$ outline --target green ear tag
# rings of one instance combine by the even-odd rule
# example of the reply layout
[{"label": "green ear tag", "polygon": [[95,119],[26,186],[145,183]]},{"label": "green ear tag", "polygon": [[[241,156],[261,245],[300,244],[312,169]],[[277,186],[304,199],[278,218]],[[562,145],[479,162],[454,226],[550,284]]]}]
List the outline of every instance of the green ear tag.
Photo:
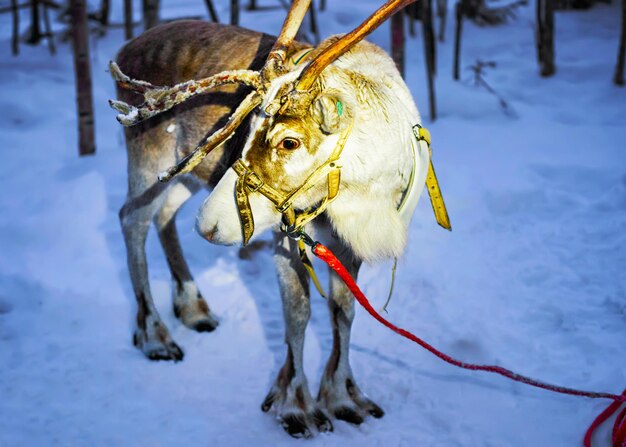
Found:
[{"label": "green ear tag", "polygon": [[336,107],[337,105],[337,112],[339,116],[342,116],[343,112],[343,105],[341,101],[338,101]]}]

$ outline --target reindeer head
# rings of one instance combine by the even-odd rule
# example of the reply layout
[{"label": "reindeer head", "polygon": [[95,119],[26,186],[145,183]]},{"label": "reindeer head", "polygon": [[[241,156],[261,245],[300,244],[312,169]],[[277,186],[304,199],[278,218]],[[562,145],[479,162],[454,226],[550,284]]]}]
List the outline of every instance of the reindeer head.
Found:
[{"label": "reindeer head", "polygon": [[[117,117],[125,125],[133,124],[163,111],[211,88],[228,83],[242,83],[252,86],[254,91],[245,98],[223,128],[208,137],[186,158],[160,175],[160,180],[166,181],[178,174],[189,172],[214,148],[226,140],[249,113],[256,109],[242,156],[220,181],[202,207],[198,216],[198,228],[205,237],[213,242],[224,244],[247,243],[251,236],[282,223],[290,231],[296,230],[325,210],[331,211],[339,189],[342,151],[352,152],[369,137],[381,145],[398,143],[407,146],[407,136],[399,132],[384,136],[398,141],[386,141],[378,135],[366,136],[367,131],[376,134],[376,129],[361,129],[353,135],[354,123],[359,113],[357,96],[368,90],[368,85],[330,64],[346,53],[391,15],[414,0],[390,0],[352,32],[341,37],[330,38],[307,56],[308,63],[288,68],[285,55],[309,6],[310,0],[295,0],[281,31],[262,71],[258,72],[243,70],[221,73],[203,80],[191,81],[169,88],[158,88],[144,82],[129,79],[112,63],[111,70],[120,85],[143,93],[147,101],[137,109],[115,100],[110,104],[123,114]],[[350,239],[350,228],[386,226],[389,232],[379,231],[381,240],[373,244],[388,247],[387,252],[364,250],[361,257],[366,259],[383,255],[397,255],[403,246],[406,229],[396,214],[384,215],[388,208],[396,210],[392,199],[388,205],[371,210],[365,209],[367,218],[362,223],[345,218],[343,234],[338,217],[334,227],[343,238]],[[392,159],[390,170],[404,186],[412,168]],[[411,101],[400,101],[400,108],[415,108]],[[355,177],[351,170],[346,170],[348,183]],[[373,153],[373,163],[386,161]],[[421,154],[423,165],[428,164],[428,155]],[[389,123],[389,116],[381,116],[378,121]],[[373,96],[384,96],[385,92],[372,91]],[[382,213],[385,220],[378,222],[375,216]],[[399,186],[395,193],[400,200],[401,190]],[[357,190],[359,186],[355,179],[352,189]],[[408,91],[402,82],[400,90]]]},{"label": "reindeer head", "polygon": [[[292,84],[299,74],[299,70],[287,74],[273,81],[263,102],[253,118],[250,133],[241,157],[222,179],[211,196],[205,201],[198,216],[198,229],[211,241],[225,244],[246,243],[253,234],[259,234],[268,228],[283,223],[293,231],[320,214],[337,195],[339,184],[340,167],[339,158],[352,129],[352,99],[341,91],[322,87],[319,83],[304,94],[294,95],[287,101]],[[241,220],[242,231],[231,222]],[[234,189],[236,200],[231,200]]]}]

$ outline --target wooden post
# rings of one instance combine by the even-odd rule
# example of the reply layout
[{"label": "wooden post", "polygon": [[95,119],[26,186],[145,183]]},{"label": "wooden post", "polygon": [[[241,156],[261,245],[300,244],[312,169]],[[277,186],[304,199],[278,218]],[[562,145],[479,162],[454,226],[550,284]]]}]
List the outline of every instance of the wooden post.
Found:
[{"label": "wooden post", "polygon": [[256,0],[249,0],[249,3],[247,9],[250,10],[256,10],[257,8],[257,4]]},{"label": "wooden post", "polygon": [[219,23],[219,18],[216,11],[214,6],[212,0],[205,0],[205,3],[212,21],[215,23]]},{"label": "wooden post", "polygon": [[540,75],[546,77],[553,75],[556,70],[554,60],[554,0],[537,0],[536,7],[536,35],[537,55],[540,68]]},{"label": "wooden post", "polygon": [[626,0],[622,0],[622,9],[621,28],[620,45],[619,43],[618,58],[614,78],[614,84],[622,86],[625,84],[624,75],[625,64],[626,54]]},{"label": "wooden post", "polygon": [[405,50],[404,14],[404,10],[399,10],[391,17],[391,49],[392,57],[403,78],[405,74],[404,54]]},{"label": "wooden post", "polygon": [[239,23],[239,0],[231,0],[230,15],[230,24],[233,25],[238,25]]},{"label": "wooden post", "polygon": [[93,115],[92,92],[92,85],[90,67],[87,14],[85,0],[71,0],[70,4],[72,41],[73,47],[78,116],[79,155],[95,154],[94,120]]},{"label": "wooden post", "polygon": [[110,9],[110,0],[101,0],[101,3],[99,15],[99,19],[104,28],[108,27],[109,23]]},{"label": "wooden post", "polygon": [[326,9],[326,0],[321,0],[320,3],[320,11],[325,11]]},{"label": "wooden post", "polygon": [[19,19],[19,12],[18,7],[17,0],[11,0],[12,25],[13,26],[12,33],[12,55],[19,55],[19,26],[20,28]]},{"label": "wooden post", "polygon": [[429,105],[430,117],[432,121],[436,121],[436,102],[434,82],[434,78],[436,71],[436,60],[435,37],[432,14],[432,0],[421,0],[422,4],[422,9],[421,13],[424,41],[424,47],[427,75],[429,95]]},{"label": "wooden post", "polygon": [[129,40],[133,38],[133,4],[132,0],[124,0],[123,4],[124,10],[124,24],[125,40]]},{"label": "wooden post", "polygon": [[454,80],[459,80],[460,76],[460,52],[462,31],[463,15],[464,11],[463,4],[463,0],[459,0],[455,6],[455,34],[454,57],[454,61],[453,76]]},{"label": "wooden post", "polygon": [[159,12],[160,0],[142,0],[144,27],[145,31],[146,30],[156,26],[159,22]]},{"label": "wooden post", "polygon": [[447,0],[437,0],[437,14],[439,18],[439,33],[438,38],[440,42],[444,42],[445,38],[445,32],[447,17]]},{"label": "wooden post", "polygon": [[48,5],[44,3],[43,6],[44,31],[44,36],[46,36],[48,43],[49,50],[53,55],[56,54],[56,48],[54,40],[54,34],[52,30],[49,15],[49,9]]},{"label": "wooden post", "polygon": [[408,18],[409,35],[412,37],[416,37],[415,23],[419,17],[418,11],[419,5],[419,1],[415,1],[417,2],[412,3],[405,8]]},{"label": "wooden post", "polygon": [[310,26],[311,32],[313,35],[315,42],[313,43],[317,44],[319,43],[321,39],[320,40],[319,30],[317,24],[316,12],[315,9],[313,0],[312,0],[308,11],[310,22]]},{"label": "wooden post", "polygon": [[436,41],[434,28],[433,9],[433,0],[421,0],[422,10],[422,19],[425,49],[427,57],[427,62],[430,67],[430,72],[434,75],[436,75]]},{"label": "wooden post", "polygon": [[41,39],[40,21],[39,10],[39,0],[30,0],[31,21],[30,36],[27,41],[28,44],[36,45]]}]

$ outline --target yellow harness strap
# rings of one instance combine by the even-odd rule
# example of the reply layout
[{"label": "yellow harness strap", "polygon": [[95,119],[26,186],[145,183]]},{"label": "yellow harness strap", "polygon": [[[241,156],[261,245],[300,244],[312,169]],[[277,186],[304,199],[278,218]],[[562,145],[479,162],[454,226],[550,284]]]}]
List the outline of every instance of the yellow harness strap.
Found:
[{"label": "yellow harness strap", "polygon": [[415,137],[420,141],[424,141],[427,145],[430,153],[430,160],[426,180],[426,184],[432,207],[438,224],[444,228],[451,231],[451,225],[448,213],[442,195],[434,168],[432,159],[431,138],[429,131],[425,128],[420,126],[416,126],[413,128]]},{"label": "yellow harness strap", "polygon": [[301,238],[298,242],[298,247],[301,260],[310,277],[318,292],[322,297],[326,299],[328,298],[321,285],[319,279],[316,274],[312,264],[306,252],[306,246],[303,240]]}]

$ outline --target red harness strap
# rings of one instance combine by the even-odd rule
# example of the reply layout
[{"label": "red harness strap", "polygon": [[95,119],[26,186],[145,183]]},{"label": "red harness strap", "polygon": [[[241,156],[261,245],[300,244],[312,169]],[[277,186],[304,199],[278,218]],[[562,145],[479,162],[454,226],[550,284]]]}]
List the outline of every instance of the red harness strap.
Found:
[{"label": "red harness strap", "polygon": [[[459,361],[442,352],[410,332],[396,326],[384,318],[374,309],[356,283],[342,264],[328,248],[318,242],[311,242],[312,250],[315,255],[321,259],[333,269],[354,295],[359,304],[373,317],[382,324],[400,335],[416,343],[436,356],[448,363],[461,368],[476,371],[484,371],[499,374],[512,380],[558,393],[593,398],[606,398],[614,401],[592,424],[584,437],[585,447],[591,447],[591,438],[594,430],[619,409],[622,403],[626,402],[626,390],[620,395],[610,393],[585,391],[549,384],[514,372],[499,366],[491,365],[480,365]],[[626,447],[626,407],[618,416],[613,429],[612,441],[614,447]]]}]

